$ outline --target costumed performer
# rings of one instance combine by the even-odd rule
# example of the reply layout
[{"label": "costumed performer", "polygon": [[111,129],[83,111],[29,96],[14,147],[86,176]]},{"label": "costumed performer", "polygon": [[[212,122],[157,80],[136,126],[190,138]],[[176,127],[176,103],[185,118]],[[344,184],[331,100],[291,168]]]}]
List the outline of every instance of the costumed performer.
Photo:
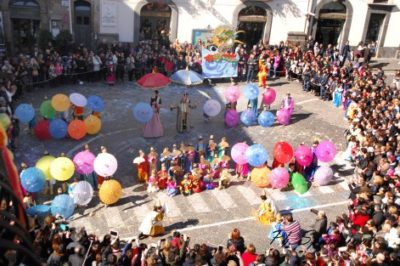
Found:
[{"label": "costumed performer", "polygon": [[232,176],[229,169],[223,169],[221,173],[220,174],[220,178],[218,182],[219,184],[218,189],[225,189],[229,187],[231,180],[236,176]]},{"label": "costumed performer", "polygon": [[227,141],[226,137],[222,137],[220,143],[219,143],[217,148],[218,152],[218,158],[220,158],[220,159],[225,155],[227,154],[227,151],[230,146],[228,142]]},{"label": "costumed performer", "polygon": [[164,130],[159,115],[159,107],[156,103],[155,98],[151,98],[151,105],[153,110],[153,114],[151,119],[145,125],[143,130],[143,134],[144,138],[158,138],[163,136],[164,134]]},{"label": "costumed performer", "polygon": [[169,176],[167,183],[167,195],[171,197],[175,196],[179,191],[175,178],[171,176]]},{"label": "costumed performer", "polygon": [[175,109],[177,109],[176,128],[179,133],[181,133],[189,131],[191,127],[190,120],[190,109],[192,109],[196,108],[196,106],[191,104],[189,97],[187,92],[185,92],[179,103],[176,105],[171,105],[170,107],[171,111]]},{"label": "costumed performer", "polygon": [[202,135],[198,136],[198,142],[195,147],[196,151],[195,163],[196,162],[197,164],[200,160],[200,157],[205,155],[206,149],[206,145],[204,143]]},{"label": "costumed performer", "polygon": [[291,116],[294,110],[294,102],[293,98],[292,98],[290,93],[287,93],[287,94],[282,100],[280,108],[288,110],[289,115]]},{"label": "costumed performer", "polygon": [[139,150],[139,156],[134,159],[132,163],[137,164],[137,177],[139,182],[143,183],[147,182],[149,174],[149,163],[147,157],[143,151],[144,150]]},{"label": "costumed performer", "polygon": [[165,167],[167,170],[170,166],[171,161],[172,157],[171,151],[170,153],[168,146],[167,148],[166,146],[163,150],[163,151],[160,155],[160,163],[165,165]]},{"label": "costumed performer", "polygon": [[185,196],[191,195],[193,193],[192,188],[192,181],[188,173],[187,172],[184,176],[184,177],[180,184],[180,189],[181,193]]},{"label": "costumed performer", "polygon": [[156,170],[152,170],[150,175],[148,179],[147,188],[147,192],[150,193],[157,192],[159,190],[158,186],[158,182]]},{"label": "costumed performer", "polygon": [[145,216],[142,222],[139,227],[139,239],[143,239],[149,236],[154,237],[159,236],[164,234],[165,230],[162,222],[164,218],[165,212],[165,208],[160,204],[162,203],[158,200],[157,199],[155,206],[154,206],[152,211]]},{"label": "costumed performer", "polygon": [[271,199],[267,198],[265,190],[263,190],[261,196],[260,196],[262,201],[258,209],[256,214],[257,220],[263,224],[267,225],[272,223],[276,221],[276,216],[277,212],[275,207]]},{"label": "costumed performer", "polygon": [[158,186],[159,189],[163,190],[167,188],[168,177],[168,173],[165,163],[161,164],[161,170],[160,170],[157,172]]},{"label": "costumed performer", "polygon": [[150,150],[147,158],[149,163],[150,172],[154,170],[157,171],[158,157],[158,153],[155,151],[154,147],[150,147]]},{"label": "costumed performer", "polygon": [[192,143],[189,143],[187,147],[186,148],[184,159],[184,170],[185,172],[189,172],[192,170],[194,162],[195,162],[196,152],[194,148]]},{"label": "costumed performer", "polygon": [[267,77],[268,75],[268,68],[265,62],[265,60],[261,59],[259,62],[258,67],[259,65],[258,80],[259,81],[258,83],[259,87],[263,87],[266,86]]},{"label": "costumed performer", "polygon": [[210,135],[208,144],[206,150],[206,158],[208,162],[211,162],[214,158],[215,154],[216,156],[217,145],[214,140],[214,135]]}]

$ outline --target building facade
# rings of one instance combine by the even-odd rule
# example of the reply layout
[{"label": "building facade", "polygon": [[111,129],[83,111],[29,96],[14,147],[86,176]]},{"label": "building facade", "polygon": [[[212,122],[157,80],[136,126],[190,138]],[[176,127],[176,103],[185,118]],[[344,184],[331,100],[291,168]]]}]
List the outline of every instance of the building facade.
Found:
[{"label": "building facade", "polygon": [[115,42],[136,43],[140,40],[153,38],[167,38],[174,40],[193,42],[200,38],[204,38],[212,29],[220,25],[229,25],[241,31],[237,37],[251,46],[260,40],[272,44],[277,44],[294,36],[302,38],[309,36],[320,43],[336,43],[340,45],[348,40],[351,46],[356,46],[360,41],[376,42],[378,57],[399,57],[400,36],[398,26],[400,22],[400,0],[257,0],[61,0],[0,0],[0,43],[9,50],[17,50],[34,42],[40,29],[48,29],[54,37],[62,30],[70,30],[76,43],[82,43],[91,48],[102,42]]}]

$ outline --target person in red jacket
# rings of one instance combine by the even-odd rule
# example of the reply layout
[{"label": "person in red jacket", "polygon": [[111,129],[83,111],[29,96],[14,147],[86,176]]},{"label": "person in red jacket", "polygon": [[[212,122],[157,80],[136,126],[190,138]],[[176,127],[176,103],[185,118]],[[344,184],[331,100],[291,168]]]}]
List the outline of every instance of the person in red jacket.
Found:
[{"label": "person in red jacket", "polygon": [[352,214],[351,220],[354,226],[355,225],[360,227],[364,227],[367,222],[367,221],[371,219],[369,215],[367,213],[365,209],[365,206],[361,206],[355,210],[353,216]]},{"label": "person in red jacket", "polygon": [[256,249],[254,245],[253,244],[249,244],[246,249],[246,250],[242,255],[243,266],[247,266],[254,262],[257,258]]}]

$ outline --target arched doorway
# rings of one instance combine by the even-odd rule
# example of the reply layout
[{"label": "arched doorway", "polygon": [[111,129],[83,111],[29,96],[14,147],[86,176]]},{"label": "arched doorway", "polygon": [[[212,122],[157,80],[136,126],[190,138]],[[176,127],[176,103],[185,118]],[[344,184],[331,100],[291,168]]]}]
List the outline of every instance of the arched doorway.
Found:
[{"label": "arched doorway", "polygon": [[12,0],[9,4],[13,45],[17,50],[26,50],[31,49],[36,42],[40,26],[40,7],[38,2],[34,0]]},{"label": "arched doorway", "polygon": [[139,40],[158,40],[159,42],[166,43],[169,41],[170,28],[172,11],[170,7],[166,3],[162,2],[153,2],[145,5],[141,8],[140,15],[140,19]]},{"label": "arched doorway", "polygon": [[82,44],[86,47],[91,47],[91,41],[92,37],[91,30],[91,5],[88,1],[79,0],[74,3],[74,35],[75,43]]},{"label": "arched doorway", "polygon": [[256,44],[263,39],[263,34],[267,20],[267,13],[265,9],[258,6],[251,6],[241,9],[238,16],[238,23],[237,30],[242,32],[238,34],[237,39],[242,42],[247,44],[248,47],[251,47]]},{"label": "arched doorway", "polygon": [[332,1],[322,5],[319,10],[318,15],[315,37],[316,42],[324,44],[325,46],[329,44],[334,44],[334,45],[343,43],[347,39],[348,31],[348,27],[346,27],[348,15],[348,11],[346,6],[342,2],[338,1]]},{"label": "arched doorway", "polygon": [[258,1],[243,1],[243,3],[239,4],[235,9],[233,13],[232,23],[233,27],[237,30],[243,30],[246,32],[238,34],[237,39],[247,44],[247,48],[251,48],[251,46],[260,42],[261,41],[264,43],[269,43],[271,29],[272,23],[273,12],[269,5],[264,2]]}]

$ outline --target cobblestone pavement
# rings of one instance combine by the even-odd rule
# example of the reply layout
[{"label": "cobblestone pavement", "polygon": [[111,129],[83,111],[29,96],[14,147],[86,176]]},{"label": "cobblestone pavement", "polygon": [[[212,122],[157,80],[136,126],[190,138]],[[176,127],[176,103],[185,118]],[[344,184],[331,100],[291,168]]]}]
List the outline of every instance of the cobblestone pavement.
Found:
[{"label": "cobblestone pavement", "polygon": [[[144,149],[147,153],[152,145],[160,152],[163,147],[182,142],[195,144],[199,134],[206,139],[212,133],[218,142],[222,136],[226,136],[231,145],[246,140],[249,145],[254,142],[264,144],[271,155],[273,146],[277,141],[284,140],[296,147],[302,142],[310,144],[314,138],[331,139],[335,142],[339,151],[345,150],[343,133],[347,125],[343,118],[343,110],[336,108],[329,102],[322,101],[308,93],[302,92],[300,84],[280,79],[268,83],[277,90],[277,100],[271,107],[275,111],[286,92],[291,92],[296,102],[296,107],[290,126],[276,125],[270,128],[263,128],[259,126],[245,127],[241,125],[232,129],[225,128],[222,113],[206,124],[203,119],[202,110],[203,104],[209,97],[223,101],[223,91],[230,84],[224,83],[213,86],[201,86],[188,89],[191,100],[198,106],[192,112],[192,121],[194,128],[188,134],[177,134],[175,127],[176,113],[169,110],[169,106],[178,102],[185,88],[180,86],[173,85],[160,91],[163,103],[160,115],[165,129],[165,136],[158,139],[143,139],[142,134],[143,125],[135,122],[130,108],[140,101],[148,102],[153,92],[138,88],[132,83],[125,82],[112,87],[99,83],[86,83],[82,85],[66,85],[58,88],[40,89],[25,95],[21,102],[32,102],[37,109],[45,96],[50,97],[57,93],[66,93],[79,92],[87,96],[93,94],[102,96],[106,103],[106,110],[102,115],[103,126],[100,135],[88,137],[79,142],[71,140],[53,140],[42,142],[29,134],[27,128],[22,128],[18,150],[15,154],[18,161],[33,165],[42,155],[45,150],[56,156],[63,152],[71,157],[83,148],[84,144],[89,144],[93,153],[99,153],[101,144],[106,146],[109,152],[116,156],[119,166],[115,176],[123,186],[123,196],[115,206],[103,207],[96,196],[86,209],[80,208],[72,218],[71,226],[85,226],[87,230],[101,235],[106,233],[111,229],[118,231],[122,238],[129,238],[138,234],[138,227],[143,218],[152,207],[156,198],[166,202],[169,211],[165,221],[167,232],[177,229],[187,232],[195,242],[203,242],[215,245],[224,243],[230,230],[238,226],[243,232],[245,239],[250,239],[260,250],[269,245],[266,236],[269,228],[255,222],[252,213],[260,202],[259,198],[260,190],[247,181],[237,180],[226,190],[207,191],[186,197],[179,195],[170,199],[163,191],[148,196],[141,184],[136,181],[136,171],[132,162],[139,149]],[[329,217],[333,218],[345,210],[348,199],[348,188],[344,178],[352,172],[343,162],[339,153],[333,167],[338,177],[332,185],[321,187],[312,187],[309,192],[301,196],[291,191],[285,192],[268,189],[269,194],[280,208],[290,207],[296,210],[295,218],[300,220],[304,227],[310,226],[315,218],[308,210],[313,207],[320,207],[327,211]],[[242,97],[238,104],[238,110],[244,110],[247,102]]]}]

